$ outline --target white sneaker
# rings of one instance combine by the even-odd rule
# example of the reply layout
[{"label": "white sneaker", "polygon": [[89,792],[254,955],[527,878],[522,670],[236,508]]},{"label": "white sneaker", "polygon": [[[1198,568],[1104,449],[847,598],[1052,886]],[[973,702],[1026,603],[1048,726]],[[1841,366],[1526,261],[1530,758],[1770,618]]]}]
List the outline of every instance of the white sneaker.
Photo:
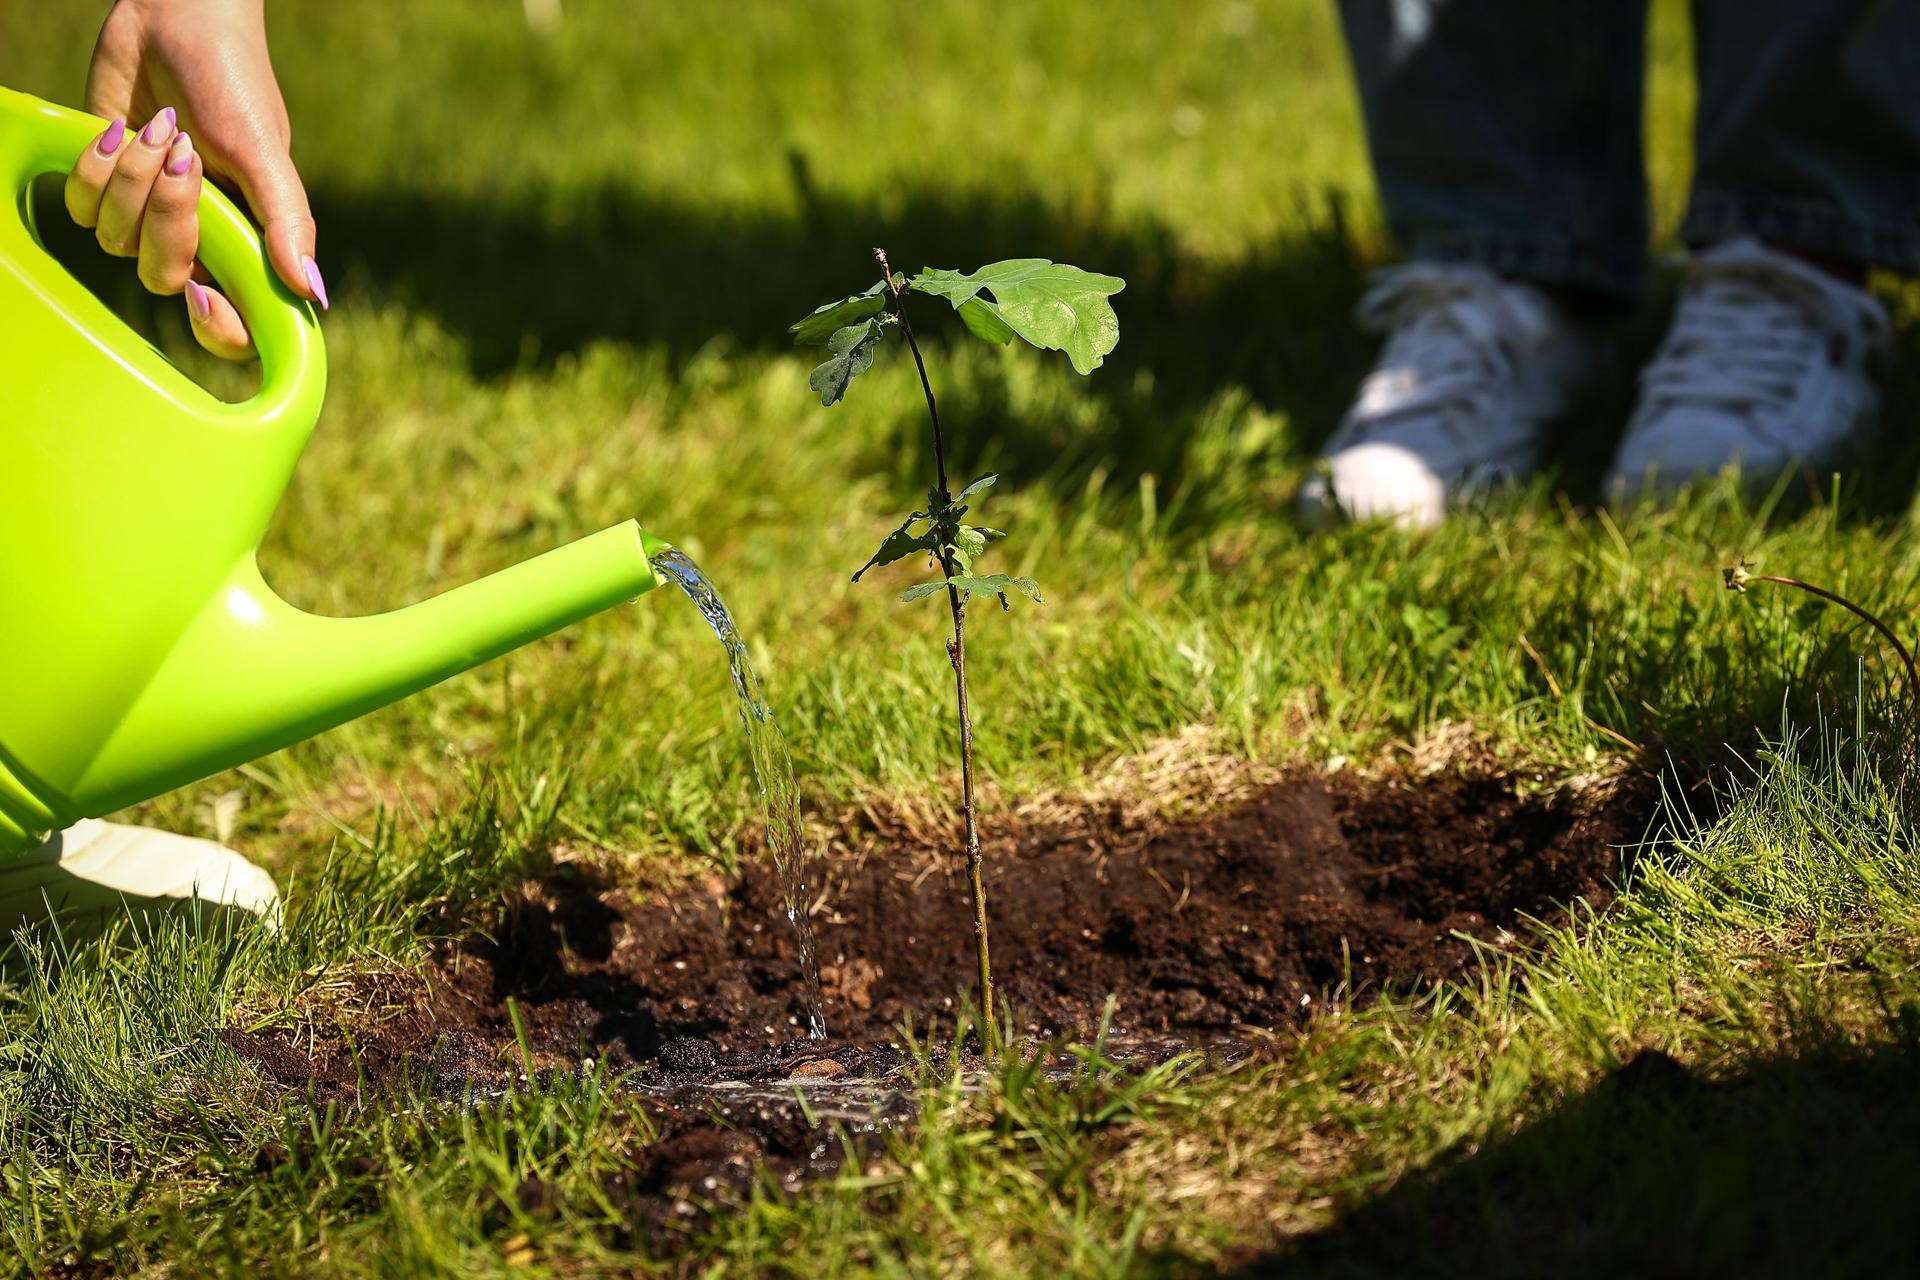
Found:
[{"label": "white sneaker", "polygon": [[1381,271],[1355,313],[1361,327],[1389,335],[1375,366],[1325,450],[1321,466],[1302,488],[1297,502],[1306,519],[1322,523],[1342,514],[1355,519],[1390,518],[1410,526],[1426,527],[1439,523],[1451,501],[1495,482],[1526,477],[1538,467],[1549,423],[1563,412],[1594,366],[1594,338],[1540,289],[1471,265],[1417,262]]},{"label": "white sneaker", "polygon": [[1880,399],[1870,369],[1888,341],[1889,321],[1884,309],[1867,293],[1747,236],[1724,243],[1696,257],[1662,347],[1641,374],[1640,399],[1606,479],[1606,491],[1616,502],[1645,491],[1669,491],[1732,466],[1763,482],[1777,476],[1786,466],[1827,462],[1850,440],[1873,425]]},{"label": "white sneaker", "polygon": [[270,928],[278,928],[280,898],[272,877],[240,855],[212,841],[147,829],[87,820],[53,836],[33,852],[0,861],[0,950],[16,927],[46,919],[50,912],[66,920],[97,919],[132,908],[170,907],[196,900],[207,905],[236,908],[259,915]]}]

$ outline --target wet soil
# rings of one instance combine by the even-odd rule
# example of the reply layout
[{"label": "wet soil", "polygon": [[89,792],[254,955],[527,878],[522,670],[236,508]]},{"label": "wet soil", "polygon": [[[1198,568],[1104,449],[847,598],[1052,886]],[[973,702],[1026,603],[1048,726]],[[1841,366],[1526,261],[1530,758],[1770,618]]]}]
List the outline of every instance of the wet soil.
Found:
[{"label": "wet soil", "polygon": [[[712,879],[676,895],[634,899],[569,865],[511,898],[491,931],[437,957],[426,992],[389,1021],[332,1050],[235,1033],[234,1045],[277,1081],[338,1095],[413,1062],[444,1093],[513,1087],[523,1064],[511,1008],[540,1070],[598,1061],[632,1069],[663,1133],[626,1189],[654,1227],[691,1212],[688,1199],[747,1185],[762,1166],[786,1179],[837,1166],[845,1148],[822,1137],[821,1118],[868,1130],[910,1111],[893,1034],[905,1019],[937,1036],[951,1027],[973,964],[969,900],[952,856],[873,832],[845,837],[814,875],[829,1042],[805,1042],[804,985],[772,868],[750,865],[737,880]],[[1515,777],[1471,773],[1379,778],[1302,774],[1279,781],[1231,811],[1174,826],[1132,822],[1115,810],[1079,812],[988,841],[995,969],[1002,996],[1033,1035],[1086,1035],[1112,1000],[1113,1028],[1144,1057],[1194,1042],[1229,1060],[1244,1056],[1258,1031],[1292,1028],[1319,1011],[1458,976],[1473,960],[1475,942],[1524,946],[1531,920],[1557,921],[1575,899],[1602,906],[1648,828],[1654,789],[1625,779],[1532,793]],[[817,1101],[807,1118],[791,1099],[797,1082]]]}]

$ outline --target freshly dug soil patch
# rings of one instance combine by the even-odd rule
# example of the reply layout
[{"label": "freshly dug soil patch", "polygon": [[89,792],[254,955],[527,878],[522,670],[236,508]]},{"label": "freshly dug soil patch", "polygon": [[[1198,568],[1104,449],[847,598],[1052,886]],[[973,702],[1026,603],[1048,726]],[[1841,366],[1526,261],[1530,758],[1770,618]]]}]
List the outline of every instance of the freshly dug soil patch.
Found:
[{"label": "freshly dug soil patch", "polygon": [[[989,840],[987,859],[996,976],[1004,997],[1034,1034],[1087,1033],[1112,995],[1117,1029],[1136,1037],[1215,1037],[1241,1029],[1290,1027],[1329,1002],[1362,1002],[1389,985],[1418,986],[1458,974],[1472,957],[1466,937],[1503,946],[1526,934],[1525,918],[1556,919],[1575,898],[1601,905],[1653,812],[1654,790],[1620,780],[1528,796],[1511,777],[1481,775],[1371,778],[1298,774],[1268,787],[1243,806],[1204,820],[1149,829],[1099,811]],[[800,1039],[806,1010],[795,942],[772,868],[753,864],[733,883],[714,878],[682,895],[633,902],[567,865],[511,901],[493,932],[439,959],[427,1002],[380,1037],[396,1055],[442,1041],[441,1061],[460,1073],[514,1042],[510,998],[542,1063],[598,1057],[680,1078],[772,1068]],[[832,1041],[872,1055],[904,1018],[933,1031],[950,1025],[972,966],[970,909],[956,857],[926,848],[883,848],[871,841],[842,848],[816,865],[814,911]],[[838,1059],[811,1069],[822,1076],[863,1070]],[[364,1045],[355,1071],[371,1065]]]},{"label": "freshly dug soil patch", "polygon": [[[857,1134],[912,1118],[915,1101],[893,1033],[905,1018],[936,1035],[950,1031],[972,963],[970,906],[952,853],[871,836],[845,839],[813,871],[830,1040],[806,1042],[804,988],[777,877],[764,866],[675,895],[633,900],[568,864],[512,898],[492,931],[436,958],[425,994],[347,1043],[296,1046],[284,1033],[229,1032],[229,1042],[273,1079],[327,1098],[354,1093],[403,1069],[424,1073],[434,1091],[457,1097],[516,1087],[525,1064],[510,1012],[517,1008],[536,1070],[571,1070],[591,1059],[639,1069],[636,1098],[661,1136],[607,1194],[627,1221],[617,1245],[645,1238],[656,1250],[767,1172],[784,1185],[839,1167],[849,1149],[822,1131],[828,1123]],[[1363,1002],[1390,985],[1416,987],[1459,974],[1474,956],[1468,938],[1503,947],[1526,937],[1525,918],[1556,920],[1576,898],[1601,906],[1647,828],[1657,793],[1625,780],[1525,795],[1514,778],[1476,774],[1370,779],[1299,774],[1265,788],[1244,805],[1196,822],[1145,824],[1114,807],[996,836],[987,847],[996,979],[1033,1034],[1089,1033],[1111,996],[1120,1054],[1149,1060],[1193,1043],[1228,1061],[1247,1055],[1251,1030],[1291,1027],[1328,1005]]]},{"label": "freshly dug soil patch", "polygon": [[[1464,936],[1501,944],[1526,931],[1522,917],[1555,918],[1577,897],[1601,904],[1651,815],[1652,795],[1622,785],[1523,797],[1512,778],[1481,776],[1375,780],[1311,775],[1282,780],[1242,807],[1201,821],[1153,830],[1116,829],[1094,813],[1045,829],[1005,833],[986,850],[996,976],[1002,994],[1035,1034],[1087,1033],[1112,994],[1117,1027],[1136,1036],[1292,1026],[1331,996],[1365,1000],[1388,984],[1419,985],[1457,974],[1472,956]],[[644,1062],[678,1041],[705,1042],[719,1058],[763,1051],[798,1037],[806,1014],[793,934],[783,918],[780,884],[769,868],[754,865],[734,884],[711,880],[700,892],[668,901],[622,903],[583,881],[554,881],[514,904],[493,939],[447,959],[440,1009],[456,1024],[494,1035],[508,995],[526,1009],[542,1048],[561,1055],[582,1046]],[[957,858],[932,849],[870,849],[826,860],[814,911],[830,1027],[835,1041],[873,1042],[911,1016],[917,1028],[949,1024],[973,965],[969,902]]]}]

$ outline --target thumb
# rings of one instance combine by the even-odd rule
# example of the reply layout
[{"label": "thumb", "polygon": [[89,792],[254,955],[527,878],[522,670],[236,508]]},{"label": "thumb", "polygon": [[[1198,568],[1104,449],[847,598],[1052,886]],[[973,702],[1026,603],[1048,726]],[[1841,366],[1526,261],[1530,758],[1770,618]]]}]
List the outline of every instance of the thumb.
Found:
[{"label": "thumb", "polygon": [[304,187],[290,156],[284,149],[270,148],[257,154],[235,177],[265,237],[270,262],[279,278],[298,295],[318,302],[324,311],[330,306],[326,285],[314,257],[317,231]]}]

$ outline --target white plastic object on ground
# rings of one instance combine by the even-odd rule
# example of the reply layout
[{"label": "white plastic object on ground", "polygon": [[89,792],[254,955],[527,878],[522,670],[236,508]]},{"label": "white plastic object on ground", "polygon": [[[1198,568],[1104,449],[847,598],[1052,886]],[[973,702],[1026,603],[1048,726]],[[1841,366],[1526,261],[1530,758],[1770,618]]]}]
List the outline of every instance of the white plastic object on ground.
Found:
[{"label": "white plastic object on ground", "polygon": [[0,943],[20,925],[46,919],[50,911],[67,922],[106,918],[123,911],[181,907],[195,900],[207,906],[243,910],[259,917],[269,929],[278,929],[281,907],[278,890],[269,874],[239,854],[212,841],[151,829],[87,820],[53,836],[34,851],[0,863]]}]

